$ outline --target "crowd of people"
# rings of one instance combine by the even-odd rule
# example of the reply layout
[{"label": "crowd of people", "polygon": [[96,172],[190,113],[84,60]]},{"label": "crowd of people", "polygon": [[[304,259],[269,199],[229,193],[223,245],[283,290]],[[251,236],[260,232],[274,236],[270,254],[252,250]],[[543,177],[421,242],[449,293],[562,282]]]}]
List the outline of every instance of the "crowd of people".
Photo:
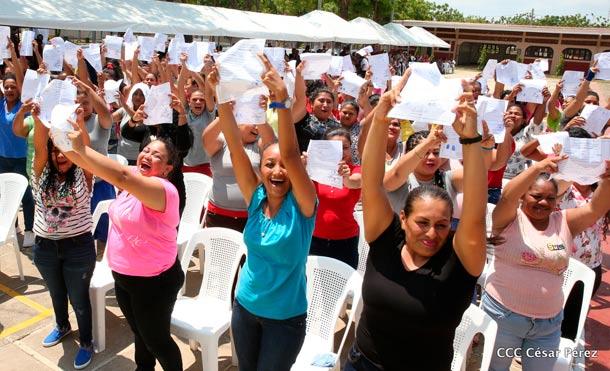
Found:
[{"label": "crowd of people", "polygon": [[[177,254],[177,230],[186,200],[183,173],[192,171],[212,177],[213,185],[203,226],[229,228],[242,232],[248,253],[237,282],[231,324],[239,370],[290,370],[305,339],[307,305],[305,267],[308,255],[328,256],[356,268],[359,260],[358,245],[361,227],[370,246],[363,286],[363,311],[345,369],[362,371],[415,369],[448,370],[452,361],[454,332],[474,295],[476,282],[485,267],[489,247],[494,255],[481,299],[483,308],[499,325],[494,347],[557,350],[561,336],[574,337],[582,294],[572,293],[564,309],[561,287],[569,258],[579,259],[596,273],[595,293],[601,283],[602,245],[608,231],[610,203],[610,163],[594,185],[553,179],[565,157],[557,145],[550,155],[541,150],[536,134],[565,131],[573,138],[610,140],[610,120],[599,133],[589,133],[580,114],[585,104],[610,106],[610,96],[605,103],[589,86],[599,69],[592,65],[574,96],[561,95],[562,81],[551,91],[545,87],[542,104],[518,102],[521,84],[507,91],[498,80],[488,96],[509,101],[503,116],[505,130],[504,141],[498,144],[486,128],[480,133],[475,105],[482,95],[480,75],[463,81],[452,127],[462,147],[462,161],[451,161],[439,155],[448,130],[431,122],[421,131],[412,122],[388,117],[413,73],[408,54],[393,58],[390,64],[400,80],[383,88],[374,88],[365,57],[344,48],[366,81],[356,97],[340,92],[341,78],[324,74],[317,80],[304,80],[297,50],[284,57],[297,60],[293,96],[281,74],[264,54],[242,63],[260,63],[265,67],[261,78],[270,95],[260,97],[260,106],[266,110],[266,122],[237,123],[233,101],[219,103],[216,92],[222,80],[217,63],[207,54],[200,72],[189,71],[186,54],[182,54],[178,65],[169,64],[166,53],[156,53],[150,64],[139,61],[139,48],[131,60],[102,58],[103,72],[97,74],[80,50],[77,54],[78,66],[74,71],[66,62],[62,71],[48,71],[39,51],[41,40],[34,40],[34,57],[18,56],[19,45],[8,39],[8,57],[0,67],[2,91],[0,114],[0,173],[14,172],[28,177],[30,186],[23,199],[24,247],[33,245],[34,262],[48,287],[57,325],[43,340],[43,346],[54,346],[70,333],[68,298],[76,315],[81,342],[73,367],[84,369],[93,358],[91,307],[88,291],[96,260],[95,240],[106,241],[107,260],[114,276],[116,299],[134,335],[137,370],[153,370],[157,361],[166,370],[182,370],[181,354],[170,334],[171,313],[184,279]],[[76,85],[78,107],[68,136],[72,149],[64,152],[41,115],[40,101],[20,98],[27,68]],[[332,186],[312,180],[307,170],[308,147],[311,140],[339,141],[343,152],[336,170],[343,186]],[[172,121],[144,125],[149,89],[164,82],[171,84]],[[92,234],[91,215],[98,201],[115,198],[109,209],[109,221]],[[556,358],[537,358],[522,352],[523,370],[551,370]],[[490,370],[508,370],[513,359],[494,351]],[[107,103],[104,87],[107,80],[121,80],[116,102]],[[485,217],[488,203],[495,204],[490,235],[486,235]],[[126,167],[107,157],[108,153],[118,153],[129,161]],[[359,226],[352,212],[361,206],[364,223]]]}]

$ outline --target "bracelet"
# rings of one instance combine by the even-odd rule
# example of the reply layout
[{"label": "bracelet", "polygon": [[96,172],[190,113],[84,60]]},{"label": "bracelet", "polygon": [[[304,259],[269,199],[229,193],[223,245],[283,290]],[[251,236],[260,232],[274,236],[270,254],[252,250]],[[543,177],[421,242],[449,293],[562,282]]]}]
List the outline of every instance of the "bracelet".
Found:
[{"label": "bracelet", "polygon": [[589,81],[589,82],[593,80],[595,76],[595,73],[590,69],[588,69],[587,73],[585,75],[585,80]]},{"label": "bracelet", "polygon": [[481,148],[482,150],[491,151],[495,149],[496,148],[492,146],[492,147],[481,146]]},{"label": "bracelet", "polygon": [[479,133],[477,136],[468,138],[464,138],[460,137],[459,140],[460,144],[465,145],[481,142],[482,141],[482,137]]}]

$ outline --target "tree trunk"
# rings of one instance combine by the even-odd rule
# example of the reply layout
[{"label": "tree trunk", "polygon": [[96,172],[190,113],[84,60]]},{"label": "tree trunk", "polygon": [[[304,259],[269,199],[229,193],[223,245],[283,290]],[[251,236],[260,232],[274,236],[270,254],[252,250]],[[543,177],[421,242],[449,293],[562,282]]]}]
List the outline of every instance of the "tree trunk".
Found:
[{"label": "tree trunk", "polygon": [[344,19],[348,20],[349,5],[350,5],[351,0],[340,0],[339,3],[339,16],[340,16]]}]

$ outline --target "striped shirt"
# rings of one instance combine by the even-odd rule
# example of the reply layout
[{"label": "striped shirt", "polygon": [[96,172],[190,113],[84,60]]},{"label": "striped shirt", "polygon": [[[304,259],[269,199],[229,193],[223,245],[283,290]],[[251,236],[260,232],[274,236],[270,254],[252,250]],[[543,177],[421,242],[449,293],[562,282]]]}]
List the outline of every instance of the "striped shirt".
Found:
[{"label": "striped shirt", "polygon": [[49,167],[48,163],[39,179],[32,174],[32,184],[35,201],[35,208],[34,231],[37,236],[53,240],[57,240],[77,236],[90,231],[92,227],[91,202],[91,193],[87,187],[86,179],[83,170],[77,166],[74,174],[76,183],[68,189],[63,189],[63,183],[56,182],[48,194],[42,187],[45,178],[49,176]]}]

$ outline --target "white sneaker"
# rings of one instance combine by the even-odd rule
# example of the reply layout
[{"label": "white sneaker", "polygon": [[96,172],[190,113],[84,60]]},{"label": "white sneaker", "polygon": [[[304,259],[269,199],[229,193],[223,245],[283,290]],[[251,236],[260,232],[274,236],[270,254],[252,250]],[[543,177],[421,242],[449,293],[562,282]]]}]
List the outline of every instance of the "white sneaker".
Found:
[{"label": "white sneaker", "polygon": [[34,245],[35,241],[35,234],[31,231],[25,231],[23,240],[22,247],[30,247]]}]

